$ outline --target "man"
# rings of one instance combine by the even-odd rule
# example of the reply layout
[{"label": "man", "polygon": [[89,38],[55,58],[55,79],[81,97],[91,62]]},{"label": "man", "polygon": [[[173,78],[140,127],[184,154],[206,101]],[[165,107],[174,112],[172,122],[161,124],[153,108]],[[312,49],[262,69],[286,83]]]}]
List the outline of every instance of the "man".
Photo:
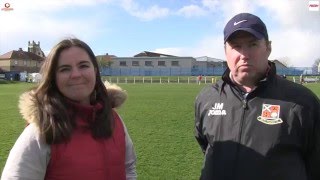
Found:
[{"label": "man", "polygon": [[195,107],[195,136],[205,156],[203,167],[201,174],[201,179],[258,180],[299,180],[320,179],[320,106],[319,99],[308,89],[276,75],[275,64],[267,60],[272,50],[266,27],[259,17],[248,13],[242,13],[233,17],[226,25],[224,29],[224,39],[225,51],[228,67],[222,76],[222,80],[211,86],[204,88],[196,98]]}]

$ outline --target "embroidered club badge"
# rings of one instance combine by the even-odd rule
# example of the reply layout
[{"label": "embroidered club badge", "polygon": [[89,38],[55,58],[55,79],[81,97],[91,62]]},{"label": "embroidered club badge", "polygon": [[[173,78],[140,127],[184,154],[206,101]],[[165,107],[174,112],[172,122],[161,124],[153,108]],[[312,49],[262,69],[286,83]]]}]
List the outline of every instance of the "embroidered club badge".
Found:
[{"label": "embroidered club badge", "polygon": [[271,125],[279,124],[283,122],[281,118],[279,118],[280,112],[280,107],[279,105],[263,104],[262,107],[262,111],[261,116],[258,116],[257,120],[261,122],[266,124]]}]

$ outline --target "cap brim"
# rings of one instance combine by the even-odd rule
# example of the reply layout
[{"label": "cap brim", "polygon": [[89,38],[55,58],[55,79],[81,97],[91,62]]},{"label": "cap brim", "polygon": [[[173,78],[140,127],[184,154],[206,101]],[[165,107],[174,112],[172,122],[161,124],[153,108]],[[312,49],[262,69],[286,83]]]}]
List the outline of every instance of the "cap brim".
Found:
[{"label": "cap brim", "polygon": [[224,42],[227,42],[229,38],[230,37],[236,32],[241,31],[245,31],[253,35],[258,39],[262,39],[264,38],[263,34],[259,33],[259,32],[249,28],[240,28],[238,29],[237,29],[231,33],[225,38]]}]

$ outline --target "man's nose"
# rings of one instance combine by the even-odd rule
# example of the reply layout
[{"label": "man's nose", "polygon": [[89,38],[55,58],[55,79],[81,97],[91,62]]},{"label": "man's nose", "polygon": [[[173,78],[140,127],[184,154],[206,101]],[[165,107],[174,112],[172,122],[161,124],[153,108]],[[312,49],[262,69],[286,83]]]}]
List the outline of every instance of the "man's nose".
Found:
[{"label": "man's nose", "polygon": [[250,52],[250,48],[245,46],[243,46],[240,51],[241,57],[241,59],[247,60],[249,58]]}]

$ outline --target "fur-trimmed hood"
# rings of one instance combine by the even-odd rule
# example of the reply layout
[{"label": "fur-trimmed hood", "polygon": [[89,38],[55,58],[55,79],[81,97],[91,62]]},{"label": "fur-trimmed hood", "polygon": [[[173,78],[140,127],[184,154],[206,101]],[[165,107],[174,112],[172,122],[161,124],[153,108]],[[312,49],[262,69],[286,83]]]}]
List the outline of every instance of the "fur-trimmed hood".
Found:
[{"label": "fur-trimmed hood", "polygon": [[[37,105],[36,104],[32,95],[33,91],[29,91],[24,93],[20,96],[18,106],[21,114],[23,118],[27,123],[31,123],[33,122],[37,124],[38,124],[39,120],[37,119],[38,109]],[[115,109],[119,107],[124,103],[127,98],[127,92],[117,85],[116,84],[112,84],[105,80],[104,85],[105,85],[107,89],[108,95]]]}]

